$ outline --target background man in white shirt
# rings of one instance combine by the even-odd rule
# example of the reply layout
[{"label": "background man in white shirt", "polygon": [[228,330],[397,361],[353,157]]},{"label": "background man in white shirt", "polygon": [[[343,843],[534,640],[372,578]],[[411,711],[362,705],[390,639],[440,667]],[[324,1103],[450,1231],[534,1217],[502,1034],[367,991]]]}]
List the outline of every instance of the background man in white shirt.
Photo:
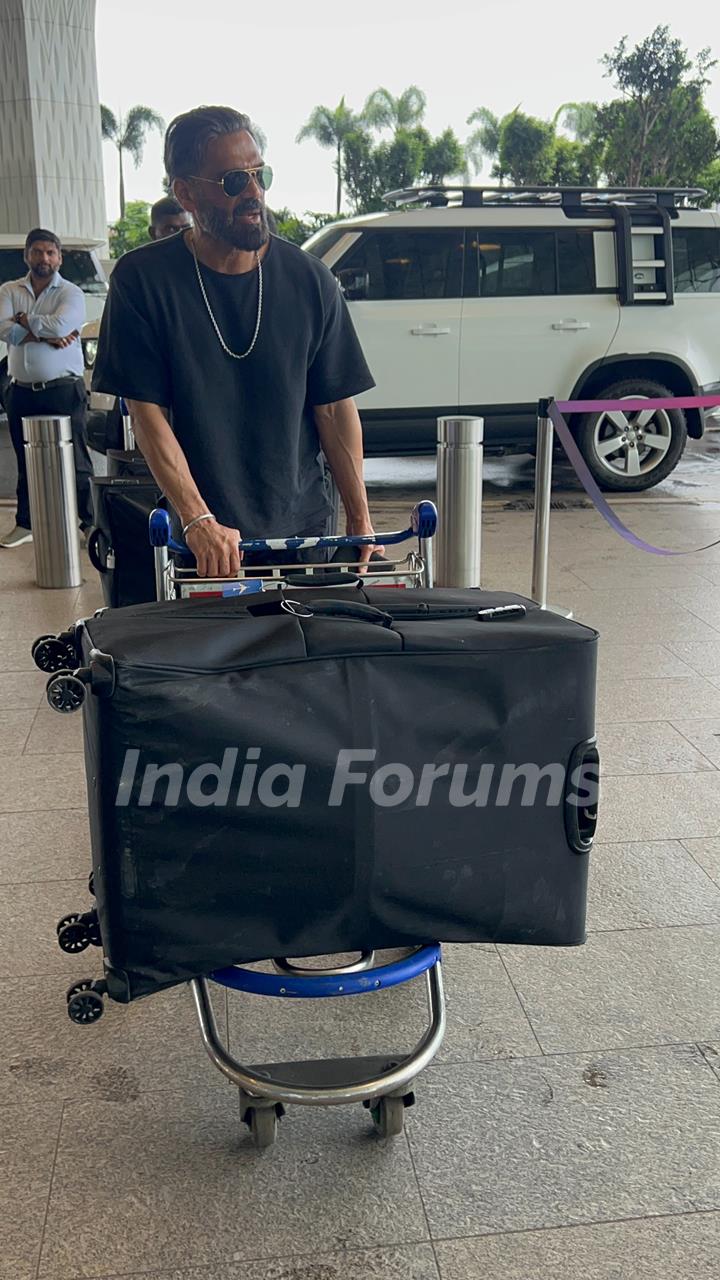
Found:
[{"label": "background man in white shirt", "polygon": [[0,285],[0,339],[8,346],[8,371],[12,382],[4,398],[18,470],[16,526],[0,539],[0,547],[15,547],[32,540],[22,428],[23,416],[67,416],[71,417],[80,526],[84,531],[92,522],[90,483],[92,465],[87,446],[86,423],[87,396],[83,378],[83,359],[79,333],[86,318],[83,291],[61,277],[62,249],[56,234],[38,227],[27,235],[24,257],[29,269],[27,276]]}]

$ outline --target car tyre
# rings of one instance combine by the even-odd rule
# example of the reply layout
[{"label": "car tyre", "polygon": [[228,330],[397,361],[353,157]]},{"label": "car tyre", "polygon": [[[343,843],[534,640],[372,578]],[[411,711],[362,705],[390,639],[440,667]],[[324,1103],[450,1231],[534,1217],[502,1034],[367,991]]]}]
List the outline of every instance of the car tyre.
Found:
[{"label": "car tyre", "polygon": [[[592,474],[602,488],[611,491],[636,491],[648,489],[661,482],[674,470],[682,455],[687,439],[686,417],[680,409],[624,413],[620,411],[579,415],[575,429],[577,443]],[[602,387],[592,393],[592,398],[600,400],[620,400],[630,398],[667,399],[675,394],[664,385],[649,379],[628,379]]]}]

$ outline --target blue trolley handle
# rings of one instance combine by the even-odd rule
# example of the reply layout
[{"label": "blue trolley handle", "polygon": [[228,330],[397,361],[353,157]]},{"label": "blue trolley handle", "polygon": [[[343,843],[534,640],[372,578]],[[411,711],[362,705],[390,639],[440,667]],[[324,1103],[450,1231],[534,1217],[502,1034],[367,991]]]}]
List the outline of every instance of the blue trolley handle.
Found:
[{"label": "blue trolley handle", "polygon": [[[414,507],[411,513],[409,528],[399,531],[369,535],[338,535],[241,540],[238,549],[243,552],[293,551],[303,548],[333,548],[381,545],[385,546],[398,544],[413,536],[421,540],[429,539],[434,536],[437,524],[437,511],[433,502],[424,499]],[[171,536],[170,516],[167,511],[156,507],[151,513],[149,519],[149,540],[152,547],[166,547],[177,553],[188,554],[189,550],[186,544],[178,541]]]}]

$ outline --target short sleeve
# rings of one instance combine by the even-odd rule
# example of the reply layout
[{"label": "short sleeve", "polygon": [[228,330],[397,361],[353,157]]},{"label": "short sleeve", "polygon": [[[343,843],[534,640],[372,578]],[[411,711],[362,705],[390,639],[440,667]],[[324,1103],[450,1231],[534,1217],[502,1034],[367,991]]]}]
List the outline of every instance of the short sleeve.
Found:
[{"label": "short sleeve", "polygon": [[375,383],[367,364],[344,298],[334,277],[328,272],[329,279],[323,290],[325,309],[322,335],[308,371],[308,401],[313,406],[328,404],[357,395],[373,387]]},{"label": "short sleeve", "polygon": [[163,346],[148,314],[145,295],[137,274],[123,271],[119,263],[111,276],[109,292],[102,318],[97,354],[92,381],[92,390],[167,407],[171,402],[171,380],[168,366],[162,354]]}]

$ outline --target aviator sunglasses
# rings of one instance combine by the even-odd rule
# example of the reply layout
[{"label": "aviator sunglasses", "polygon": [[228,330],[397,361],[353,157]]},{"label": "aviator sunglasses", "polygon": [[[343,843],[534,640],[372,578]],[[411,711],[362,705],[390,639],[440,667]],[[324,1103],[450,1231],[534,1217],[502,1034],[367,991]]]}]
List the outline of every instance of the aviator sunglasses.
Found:
[{"label": "aviator sunglasses", "polygon": [[273,179],[273,169],[268,165],[246,169],[235,169],[227,171],[220,179],[212,179],[191,175],[187,175],[193,180],[205,182],[221,186],[226,196],[230,198],[235,198],[244,192],[253,178],[260,187],[266,192],[270,187]]}]

